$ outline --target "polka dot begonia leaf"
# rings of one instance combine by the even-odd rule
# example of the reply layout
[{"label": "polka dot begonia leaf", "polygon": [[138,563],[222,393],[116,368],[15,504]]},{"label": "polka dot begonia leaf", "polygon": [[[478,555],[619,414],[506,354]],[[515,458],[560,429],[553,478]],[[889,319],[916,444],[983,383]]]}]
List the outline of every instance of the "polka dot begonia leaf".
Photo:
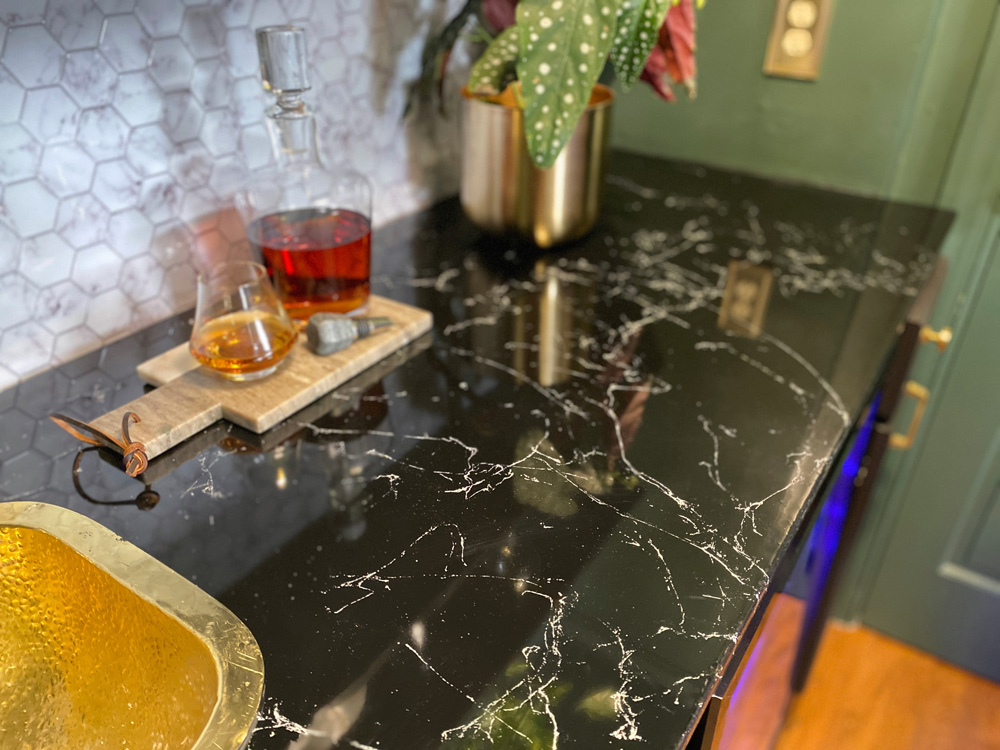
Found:
[{"label": "polka dot begonia leaf", "polygon": [[589,100],[591,92],[602,70],[609,51],[621,0],[521,0],[517,7],[517,26],[520,30],[520,52],[516,68],[525,104],[525,125],[528,148],[535,166],[550,168],[572,133]]},{"label": "polka dot begonia leaf", "polygon": [[468,87],[471,91],[481,94],[497,94],[503,90],[508,83],[516,77],[516,64],[519,54],[519,28],[515,25],[506,29],[494,38],[477,62],[473,66],[470,72]]},{"label": "polka dot begonia leaf", "polygon": [[630,88],[639,78],[645,66],[653,47],[657,42],[659,31],[673,0],[622,0],[610,55],[617,78],[624,89]]}]

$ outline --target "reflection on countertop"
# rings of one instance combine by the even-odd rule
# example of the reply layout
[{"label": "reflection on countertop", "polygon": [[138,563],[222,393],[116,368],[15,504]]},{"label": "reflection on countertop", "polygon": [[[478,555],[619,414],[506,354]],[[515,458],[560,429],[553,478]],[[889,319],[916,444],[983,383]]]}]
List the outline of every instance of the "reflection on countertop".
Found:
[{"label": "reflection on countertop", "polygon": [[[455,199],[379,230],[374,239],[373,291],[433,311],[435,331],[261,437],[222,422],[152,463],[144,478],[161,499],[153,508],[89,503],[73,490],[72,467],[78,446],[43,418],[53,410],[89,420],[141,394],[134,365],[184,340],[191,329],[182,315],[0,394],[0,496],[64,504],[99,521],[203,587],[247,623],[262,648],[269,678],[252,748],[554,747],[559,739],[587,747],[620,747],[625,740],[661,747],[680,747],[760,600],[782,584],[824,481],[865,407],[892,349],[899,324],[922,285],[951,217],[945,213],[617,153],[607,182],[605,216],[589,237],[544,258],[507,239],[485,237],[462,217]],[[79,477],[90,497],[112,500],[135,498],[144,485],[89,455]]]}]

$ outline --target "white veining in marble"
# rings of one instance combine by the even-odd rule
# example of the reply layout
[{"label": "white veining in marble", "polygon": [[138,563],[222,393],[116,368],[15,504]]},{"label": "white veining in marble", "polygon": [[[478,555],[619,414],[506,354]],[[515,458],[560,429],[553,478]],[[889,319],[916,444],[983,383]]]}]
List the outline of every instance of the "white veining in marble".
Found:
[{"label": "white veining in marble", "polygon": [[456,116],[442,118],[424,106],[409,121],[402,118],[408,86],[419,73],[421,48],[430,28],[447,16],[433,0],[330,1],[321,3],[266,0],[0,0],[0,313],[0,389],[193,305],[198,259],[244,251],[245,235],[232,207],[232,196],[247,174],[270,161],[270,146],[261,120],[266,98],[260,86],[253,29],[264,24],[298,23],[307,29],[312,65],[313,103],[327,156],[368,174],[374,185],[376,225],[419,209],[456,186]]},{"label": "white veining in marble", "polygon": [[[396,665],[416,662],[420,677],[438,685],[464,713],[460,719],[431,719],[443,748],[457,747],[666,746],[661,717],[693,715],[721,675],[725,660],[695,670],[688,652],[729,653],[743,635],[732,613],[758,599],[769,583],[776,548],[758,542],[774,530],[778,512],[798,511],[829,468],[839,434],[848,430],[855,407],[796,346],[766,331],[754,340],[699,325],[717,321],[729,271],[725,265],[704,261],[725,235],[703,216],[675,231],[639,230],[630,237],[608,239],[615,255],[596,263],[582,256],[537,262],[529,278],[494,278],[471,254],[414,279],[393,281],[450,298],[456,320],[442,321],[435,349],[454,377],[447,387],[475,396],[484,383],[458,376],[472,363],[484,381],[516,381],[522,390],[516,406],[480,392],[491,410],[513,409],[523,431],[509,461],[489,460],[491,429],[478,433],[482,440],[392,430],[390,419],[373,431],[300,423],[316,436],[367,436],[364,447],[339,444],[338,453],[382,459],[392,473],[375,473],[368,485],[372,496],[395,502],[419,491],[444,504],[453,498],[487,511],[508,482],[515,500],[548,516],[547,531],[592,504],[617,521],[597,554],[573,580],[533,575],[521,569],[477,565],[475,536],[459,522],[408,527],[380,558],[332,575],[315,589],[334,627],[346,628],[354,609],[365,611],[355,622],[370,622],[379,602],[404,601],[407,584],[423,578],[476,580],[480,592],[506,584],[519,598],[545,601],[541,625],[498,674],[476,683],[457,665],[469,656],[453,644],[425,649],[446,617],[415,620],[410,641],[400,639],[390,647]],[[609,181],[649,201],[730,215],[741,254],[764,254],[778,273],[777,293],[786,298],[838,298],[871,289],[901,298],[912,297],[927,274],[927,255],[920,252],[905,264],[872,250],[873,264],[862,273],[839,262],[836,249],[872,235],[875,226],[841,223],[834,238],[812,246],[807,226],[758,221],[759,206],[668,195],[614,176]],[[648,403],[691,400],[682,387],[715,370],[736,373],[747,394],[763,383],[772,395],[760,398],[743,414],[720,415],[719,403],[683,422],[679,411],[650,411],[676,417],[668,428],[686,435],[695,461],[653,470],[632,445]],[[332,746],[345,738],[361,713],[347,710],[366,674],[314,715],[284,708],[276,697],[264,697],[255,732],[291,747]],[[545,337],[541,333],[510,337],[503,322],[538,314],[551,283],[561,285],[561,312],[594,299],[627,299],[635,308],[617,318],[603,317],[587,336],[582,325]],[[676,357],[705,363],[672,384],[649,372],[633,349],[636,335],[662,321],[685,332],[690,347]],[[780,410],[800,436],[800,447],[757,476],[765,481],[746,492],[757,469],[746,459],[748,444],[764,438],[761,419]],[[351,747],[411,747],[377,722],[360,728]],[[552,439],[558,430],[599,423],[602,414],[609,429],[593,444],[580,433],[564,456]],[[623,510],[611,502],[609,488],[622,481],[643,488],[643,501]],[[589,725],[581,734],[577,715],[587,700],[611,713],[615,722]],[[546,370],[561,334],[574,342],[561,351],[563,369]],[[677,461],[676,450],[663,446],[656,461]],[[635,591],[657,603],[647,611],[636,604]],[[528,409],[528,388],[541,397],[543,406]],[[506,538],[538,541],[525,527]],[[410,403],[407,389],[381,398]],[[344,720],[335,727],[323,718],[336,709]],[[438,557],[418,554],[436,538]],[[558,696],[572,692],[576,679],[576,705]],[[618,601],[610,586],[632,591]],[[413,449],[416,443],[435,445],[427,454]],[[665,661],[678,671],[663,681]],[[645,589],[629,580],[642,572]],[[607,468],[618,463],[617,479]]]}]

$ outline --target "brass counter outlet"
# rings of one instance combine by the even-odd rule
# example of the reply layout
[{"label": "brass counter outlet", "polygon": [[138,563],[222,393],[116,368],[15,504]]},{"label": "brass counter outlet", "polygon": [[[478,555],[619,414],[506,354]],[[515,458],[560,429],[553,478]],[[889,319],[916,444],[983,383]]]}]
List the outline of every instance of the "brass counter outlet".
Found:
[{"label": "brass counter outlet", "polygon": [[237,750],[247,745],[263,689],[263,663],[259,649],[248,629],[228,610],[195,585],[96,522],[63,508],[39,503],[0,502],[0,748],[176,748]]}]

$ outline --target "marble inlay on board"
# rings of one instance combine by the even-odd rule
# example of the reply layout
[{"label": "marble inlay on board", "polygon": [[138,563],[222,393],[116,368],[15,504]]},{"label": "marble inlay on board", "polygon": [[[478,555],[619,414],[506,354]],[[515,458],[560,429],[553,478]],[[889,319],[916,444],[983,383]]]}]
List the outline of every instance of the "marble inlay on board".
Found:
[{"label": "marble inlay on board", "polygon": [[445,119],[425,106],[406,122],[401,117],[408,86],[418,73],[423,42],[430,27],[447,17],[440,2],[403,0],[298,2],[271,0],[150,0],[94,3],[71,0],[0,0],[0,288],[12,291],[0,295],[0,390],[41,369],[73,358],[150,323],[194,306],[194,277],[202,259],[246,251],[242,226],[231,210],[233,194],[247,174],[270,161],[270,147],[261,118],[266,99],[260,85],[253,29],[267,24],[299,23],[307,29],[314,87],[308,98],[316,111],[327,158],[366,173],[373,181],[375,225],[414,211],[456,187],[457,105]]}]

